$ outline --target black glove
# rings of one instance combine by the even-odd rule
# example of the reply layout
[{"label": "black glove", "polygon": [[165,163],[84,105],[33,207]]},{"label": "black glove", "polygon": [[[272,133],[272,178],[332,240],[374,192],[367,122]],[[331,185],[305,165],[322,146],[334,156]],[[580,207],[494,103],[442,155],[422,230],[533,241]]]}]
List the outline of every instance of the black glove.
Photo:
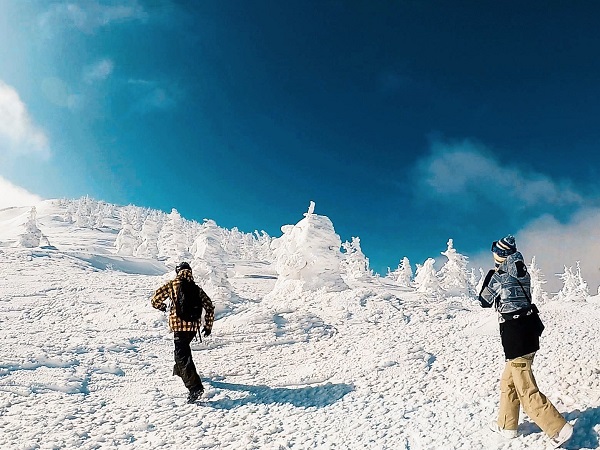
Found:
[{"label": "black glove", "polygon": [[496,270],[492,269],[490,270],[489,270],[486,276],[482,285],[482,289],[488,286],[491,279]]},{"label": "black glove", "polygon": [[211,333],[211,329],[206,327],[203,327],[202,330],[202,335],[205,337],[209,336]]},{"label": "black glove", "polygon": [[167,305],[164,303],[162,303],[159,307],[158,309],[163,312],[165,312],[167,309]]}]

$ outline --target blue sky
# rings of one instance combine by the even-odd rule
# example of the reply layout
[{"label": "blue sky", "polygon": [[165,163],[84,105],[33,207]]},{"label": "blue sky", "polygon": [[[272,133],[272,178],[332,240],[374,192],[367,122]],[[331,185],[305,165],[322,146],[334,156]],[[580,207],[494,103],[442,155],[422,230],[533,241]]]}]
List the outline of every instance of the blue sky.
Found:
[{"label": "blue sky", "polygon": [[458,251],[476,260],[489,257],[489,243],[509,233],[517,234],[517,244],[552,270],[581,260],[590,277],[600,275],[600,267],[590,249],[597,250],[597,233],[591,225],[597,223],[600,126],[600,7],[596,2],[336,1],[217,1],[195,2],[161,0],[83,1],[76,2],[0,0],[0,178],[41,198],[90,196],[109,202],[178,211],[188,219],[212,218],[221,226],[249,231],[262,230],[279,237],[281,225],[296,223],[314,200],[317,213],[329,216],[343,241],[357,235],[374,269],[383,274],[407,255],[413,264],[440,257],[450,237]]}]

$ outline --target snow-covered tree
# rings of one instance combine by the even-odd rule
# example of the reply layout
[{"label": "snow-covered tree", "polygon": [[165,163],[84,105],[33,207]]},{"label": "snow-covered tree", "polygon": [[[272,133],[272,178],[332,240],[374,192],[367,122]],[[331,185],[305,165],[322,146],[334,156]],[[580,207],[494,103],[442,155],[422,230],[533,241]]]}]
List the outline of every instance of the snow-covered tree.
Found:
[{"label": "snow-covered tree", "polygon": [[176,209],[173,208],[166,221],[160,230],[158,241],[159,257],[163,258],[175,265],[179,262],[190,259],[191,255],[188,250],[187,236],[184,230],[184,222],[180,214]]},{"label": "snow-covered tree", "polygon": [[160,224],[157,213],[149,216],[145,219],[140,231],[140,235],[139,235],[141,242],[134,252],[135,256],[149,258],[157,258],[159,254],[158,242],[159,238]]},{"label": "snow-covered tree", "polygon": [[531,295],[533,303],[540,303],[547,300],[549,295],[544,291],[542,285],[548,283],[544,276],[541,270],[537,265],[535,256],[533,256],[531,263],[529,267],[529,271],[531,282]]},{"label": "snow-covered tree", "polygon": [[194,275],[197,280],[201,280],[203,287],[211,298],[223,301],[229,300],[231,297],[232,288],[229,282],[227,274],[228,264],[228,256],[221,244],[221,230],[213,220],[205,220],[200,232],[191,248],[191,253],[194,257],[192,266]]},{"label": "snow-covered tree", "polygon": [[205,220],[202,228],[198,236],[192,246],[191,251],[194,260],[201,260],[206,262],[211,267],[225,267],[227,264],[228,256],[221,244],[221,231],[214,220]]},{"label": "snow-covered tree", "polygon": [[130,222],[130,215],[128,214],[126,209],[121,211],[121,228],[115,240],[115,246],[118,254],[126,256],[133,256],[140,243],[140,239],[138,234],[134,229]]},{"label": "snow-covered tree", "polygon": [[389,271],[389,267],[386,277],[391,279],[400,286],[405,287],[412,287],[413,271],[409,260],[407,257],[403,257],[403,258],[395,271]]},{"label": "snow-covered tree", "polygon": [[37,212],[35,207],[32,207],[29,213],[28,218],[24,225],[24,233],[19,236],[19,244],[24,247],[30,248],[34,248],[40,246],[40,241],[43,235],[37,224]]},{"label": "snow-covered tree", "polygon": [[564,266],[564,270],[563,274],[558,275],[563,281],[563,288],[558,293],[556,298],[560,301],[585,301],[589,296],[589,291],[587,283],[583,279],[581,274],[580,264],[578,260],[576,272],[573,268]]},{"label": "snow-covered tree", "polygon": [[91,219],[90,224],[95,228],[101,228],[104,226],[105,212],[103,205],[99,203],[95,212],[94,213],[93,217]]},{"label": "snow-covered tree", "polygon": [[344,251],[342,260],[340,264],[340,270],[348,279],[355,280],[367,280],[373,276],[373,271],[369,269],[369,261],[362,251],[360,244],[360,238],[356,237],[352,237],[352,241],[347,243],[347,241],[342,244]]},{"label": "snow-covered tree", "polygon": [[91,218],[91,200],[88,196],[80,198],[77,202],[76,211],[74,216],[75,224],[79,227],[90,227]]},{"label": "snow-covered tree", "polygon": [[63,214],[63,221],[70,224],[74,223],[75,220],[74,219],[72,213],[69,209],[65,209],[64,213]]},{"label": "snow-covered tree", "polygon": [[440,286],[445,292],[447,296],[470,296],[474,294],[469,278],[469,273],[467,269],[468,258],[455,250],[453,246],[453,239],[449,239],[447,243],[447,250],[440,253],[448,259],[439,271],[438,275],[440,282]]},{"label": "snow-covered tree", "polygon": [[265,231],[254,231],[253,235],[252,244],[252,255],[254,260],[267,261],[271,262],[275,259],[271,247],[272,237],[268,235]]},{"label": "snow-covered tree", "polygon": [[232,259],[241,259],[251,261],[273,261],[273,255],[270,246],[272,239],[265,231],[249,233],[241,232],[236,226],[230,230],[224,229],[220,229],[221,235],[221,244],[223,248]]},{"label": "snow-covered tree", "polygon": [[115,247],[118,254],[126,256],[134,256],[135,251],[139,244],[138,239],[134,232],[133,227],[128,223],[124,223],[116,238],[115,243]]},{"label": "snow-covered tree", "polygon": [[436,271],[434,267],[435,261],[433,258],[428,258],[423,265],[417,264],[417,267],[414,281],[415,283],[417,292],[421,293],[430,297],[439,298],[443,293]]}]

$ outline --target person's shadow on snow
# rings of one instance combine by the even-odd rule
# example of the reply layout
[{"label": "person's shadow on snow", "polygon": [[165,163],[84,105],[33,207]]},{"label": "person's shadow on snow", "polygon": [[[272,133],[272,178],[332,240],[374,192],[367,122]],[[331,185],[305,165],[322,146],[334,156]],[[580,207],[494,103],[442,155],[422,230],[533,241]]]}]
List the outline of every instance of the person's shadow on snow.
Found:
[{"label": "person's shadow on snow", "polygon": [[297,407],[315,407],[319,408],[331,405],[338,401],[346,395],[354,390],[353,386],[346,384],[336,384],[328,383],[323,385],[292,388],[273,388],[262,385],[248,385],[207,380],[210,385],[215,388],[233,391],[243,391],[249,393],[245,397],[234,399],[225,398],[212,401],[209,400],[203,403],[217,409],[230,409],[249,404],[280,404],[287,403]]},{"label": "person's shadow on snow", "polygon": [[[569,413],[565,414],[565,420],[570,421],[577,419],[574,428],[573,437],[560,448],[567,450],[576,450],[594,448],[599,448],[600,444],[598,433],[594,429],[595,426],[600,424],[600,407],[595,407],[581,411],[577,409]],[[541,432],[538,426],[534,423],[525,420],[523,434],[526,435]]]}]

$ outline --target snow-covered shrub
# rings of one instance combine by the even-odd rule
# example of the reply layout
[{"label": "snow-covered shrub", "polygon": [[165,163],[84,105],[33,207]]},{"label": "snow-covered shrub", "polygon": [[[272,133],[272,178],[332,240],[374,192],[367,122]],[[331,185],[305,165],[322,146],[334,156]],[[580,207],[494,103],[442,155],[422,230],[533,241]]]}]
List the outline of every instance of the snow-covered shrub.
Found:
[{"label": "snow-covered shrub", "polygon": [[434,267],[435,261],[433,258],[428,258],[423,265],[417,264],[417,267],[414,281],[415,283],[417,292],[433,298],[439,298],[443,293],[436,271]]},{"label": "snow-covered shrub", "polygon": [[468,269],[467,271],[468,258],[455,250],[453,246],[453,239],[449,239],[447,243],[447,251],[441,252],[448,260],[441,268],[438,274],[440,282],[440,286],[447,297],[456,296],[472,296],[474,293],[474,288],[471,284]]},{"label": "snow-covered shrub", "polygon": [[581,274],[580,264],[578,260],[576,272],[572,267],[564,266],[564,270],[563,274],[558,275],[563,281],[563,287],[557,294],[556,299],[560,301],[586,301],[589,296],[589,291],[587,283],[583,279]]},{"label": "snow-covered shrub", "polygon": [[533,303],[540,303],[548,299],[548,295],[544,291],[542,287],[547,281],[544,276],[541,270],[537,265],[535,256],[533,256],[531,263],[529,267],[529,272],[531,280],[531,297]]},{"label": "snow-covered shrub", "polygon": [[352,241],[343,243],[342,247],[344,250],[343,257],[340,266],[341,273],[351,280],[369,280],[373,275],[373,271],[369,269],[369,261],[362,251],[360,244],[360,238],[356,237],[352,237]]},{"label": "snow-covered shrub", "polygon": [[412,282],[413,275],[413,271],[409,259],[404,256],[402,260],[395,271],[388,271],[386,278],[392,279],[397,285],[404,287],[413,287],[413,280]]}]

